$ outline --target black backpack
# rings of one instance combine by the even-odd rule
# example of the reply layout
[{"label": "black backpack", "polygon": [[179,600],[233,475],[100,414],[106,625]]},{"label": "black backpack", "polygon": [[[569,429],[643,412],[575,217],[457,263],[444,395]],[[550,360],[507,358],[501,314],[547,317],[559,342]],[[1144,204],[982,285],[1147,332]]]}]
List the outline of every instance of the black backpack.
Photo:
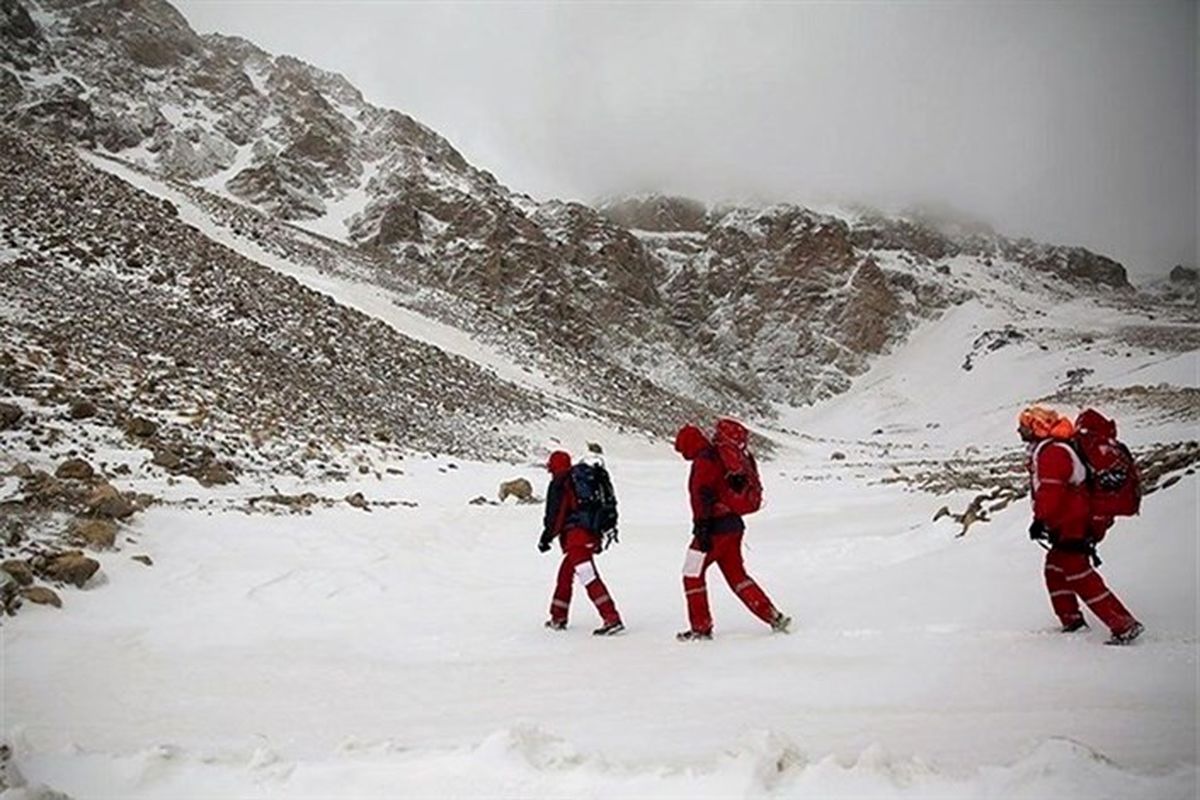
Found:
[{"label": "black backpack", "polygon": [[608,471],[600,461],[582,461],[572,467],[569,474],[576,501],[576,508],[569,521],[586,529],[599,538],[599,549],[603,550],[610,544],[617,541],[618,510],[615,494]]}]

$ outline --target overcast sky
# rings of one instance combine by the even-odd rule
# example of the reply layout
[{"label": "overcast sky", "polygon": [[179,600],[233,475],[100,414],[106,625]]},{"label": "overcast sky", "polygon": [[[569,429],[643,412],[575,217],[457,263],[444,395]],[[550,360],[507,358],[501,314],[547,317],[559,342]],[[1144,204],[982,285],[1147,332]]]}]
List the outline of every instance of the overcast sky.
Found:
[{"label": "overcast sky", "polygon": [[526,3],[250,2],[243,0],[175,0],[195,29],[245,36],[271,52],[292,54],[351,79],[371,102],[407,112],[448,138],[468,159],[519,192],[589,202],[610,194],[664,189],[706,199],[751,198],[817,202],[857,200],[892,207],[915,203],[944,203],[992,223],[1000,232],[1089,247],[1120,259],[1141,280],[1179,263],[1197,263],[1197,2],[953,2],[744,4],[740,3]]}]

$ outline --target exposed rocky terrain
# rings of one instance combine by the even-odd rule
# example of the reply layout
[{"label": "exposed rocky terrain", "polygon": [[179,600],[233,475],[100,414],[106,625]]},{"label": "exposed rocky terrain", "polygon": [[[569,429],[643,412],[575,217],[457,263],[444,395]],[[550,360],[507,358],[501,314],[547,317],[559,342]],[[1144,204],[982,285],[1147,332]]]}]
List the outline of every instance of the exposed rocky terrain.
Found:
[{"label": "exposed rocky terrain", "polygon": [[163,468],[223,482],[222,472],[257,466],[303,472],[305,461],[332,464],[347,457],[327,452],[358,446],[496,456],[509,447],[500,426],[544,414],[542,401],[463,360],[403,337],[390,328],[224,248],[173,217],[172,208],[81,162],[69,148],[48,145],[8,127],[0,131],[0,146],[8,156],[0,166],[0,245],[3,249],[0,285],[6,308],[7,331],[0,360],[6,391],[20,400],[23,416],[12,425],[33,450],[71,432],[55,422],[74,417],[109,429],[152,452]]},{"label": "exposed rocky terrain", "polygon": [[794,206],[711,208],[689,199],[653,197],[614,201],[598,211],[576,203],[538,202],[501,186],[490,174],[469,164],[446,140],[401,112],[373,107],[346,79],[231,37],[196,34],[173,8],[159,0],[116,0],[83,6],[64,0],[5,0],[0,7],[0,114],[13,124],[121,158],[162,178],[177,180],[266,217],[280,248],[306,249],[331,270],[367,270],[371,280],[403,288],[425,312],[488,338],[549,372],[625,424],[662,431],[665,418],[705,415],[711,406],[750,416],[771,416],[773,402],[804,403],[837,393],[877,355],[901,341],[917,322],[962,299],[963,291],[945,283],[946,262],[959,256],[1018,266],[1100,294],[1129,291],[1121,265],[1088,251],[1006,239],[982,227],[915,215],[897,219],[867,212],[831,216]]}]

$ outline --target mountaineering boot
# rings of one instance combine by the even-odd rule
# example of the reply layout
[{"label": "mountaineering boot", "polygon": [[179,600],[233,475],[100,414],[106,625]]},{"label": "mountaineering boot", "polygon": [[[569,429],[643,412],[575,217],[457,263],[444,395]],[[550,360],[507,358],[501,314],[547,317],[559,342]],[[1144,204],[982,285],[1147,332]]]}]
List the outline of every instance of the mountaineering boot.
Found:
[{"label": "mountaineering boot", "polygon": [[676,633],[676,639],[682,642],[691,641],[712,640],[712,631],[704,631],[688,630]]},{"label": "mountaineering boot", "polygon": [[1122,632],[1113,634],[1111,638],[1104,643],[1110,645],[1127,645],[1133,642],[1143,633],[1144,629],[1143,625],[1139,622],[1135,622]]},{"label": "mountaineering boot", "polygon": [[610,622],[605,623],[600,627],[594,630],[592,635],[601,636],[611,636],[622,632],[626,629],[620,620]]},{"label": "mountaineering boot", "polygon": [[567,629],[567,621],[565,620],[550,619],[545,622],[544,626],[549,629],[557,631],[561,631]]},{"label": "mountaineering boot", "polygon": [[785,633],[789,633],[788,629],[792,621],[790,617],[785,615],[777,611],[770,624],[771,627],[774,632]]},{"label": "mountaineering boot", "polygon": [[1061,627],[1061,633],[1072,633],[1087,629],[1089,628],[1088,624],[1084,618],[1081,617],[1065,624]]}]

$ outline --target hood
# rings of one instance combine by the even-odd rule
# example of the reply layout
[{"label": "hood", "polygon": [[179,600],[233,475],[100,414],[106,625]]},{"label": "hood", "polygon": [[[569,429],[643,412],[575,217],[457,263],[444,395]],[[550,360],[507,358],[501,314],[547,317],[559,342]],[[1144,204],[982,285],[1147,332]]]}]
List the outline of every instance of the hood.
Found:
[{"label": "hood", "polygon": [[711,446],[710,441],[698,427],[689,424],[681,427],[676,435],[674,444],[675,450],[688,460],[693,460],[702,451]]},{"label": "hood", "polygon": [[568,472],[571,468],[572,464],[570,455],[564,451],[555,451],[550,454],[546,463],[546,469],[556,478]]}]

